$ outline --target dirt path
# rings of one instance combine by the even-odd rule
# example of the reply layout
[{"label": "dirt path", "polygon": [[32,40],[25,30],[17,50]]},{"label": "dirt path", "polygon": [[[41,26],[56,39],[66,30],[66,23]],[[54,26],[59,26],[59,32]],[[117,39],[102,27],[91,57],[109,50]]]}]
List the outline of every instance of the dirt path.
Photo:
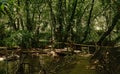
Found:
[{"label": "dirt path", "polygon": [[86,68],[88,65],[89,67],[88,57],[79,57],[79,60],[74,69],[71,69],[73,70],[69,73],[72,74],[95,74],[95,70],[91,70]]},{"label": "dirt path", "polygon": [[62,74],[96,74],[95,71],[96,70],[87,69],[87,66],[89,66],[89,57],[79,56],[77,56],[78,59],[76,65],[75,64],[74,68],[71,69],[66,71],[62,72]]}]

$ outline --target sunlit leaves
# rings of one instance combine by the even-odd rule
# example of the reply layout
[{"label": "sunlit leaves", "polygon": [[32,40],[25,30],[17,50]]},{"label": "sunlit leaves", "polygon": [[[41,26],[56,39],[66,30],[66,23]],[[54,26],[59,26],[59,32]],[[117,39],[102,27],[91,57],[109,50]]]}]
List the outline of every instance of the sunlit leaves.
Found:
[{"label": "sunlit leaves", "polygon": [[0,2],[0,13],[1,13],[5,14],[5,9],[4,11],[6,4],[7,6],[7,2],[3,0],[1,1]]},{"label": "sunlit leaves", "polygon": [[4,5],[2,3],[0,6],[0,13],[1,13],[5,14],[4,7]]}]

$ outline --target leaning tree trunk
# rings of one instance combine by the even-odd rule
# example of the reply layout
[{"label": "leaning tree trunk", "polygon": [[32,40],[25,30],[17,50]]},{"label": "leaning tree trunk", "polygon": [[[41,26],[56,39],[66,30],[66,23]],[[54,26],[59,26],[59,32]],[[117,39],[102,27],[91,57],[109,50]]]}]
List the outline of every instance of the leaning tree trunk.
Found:
[{"label": "leaning tree trunk", "polygon": [[112,23],[112,24],[104,34],[102,35],[97,43],[99,45],[101,45],[104,40],[113,30],[117,23],[120,18],[120,14],[118,12],[114,17]]}]

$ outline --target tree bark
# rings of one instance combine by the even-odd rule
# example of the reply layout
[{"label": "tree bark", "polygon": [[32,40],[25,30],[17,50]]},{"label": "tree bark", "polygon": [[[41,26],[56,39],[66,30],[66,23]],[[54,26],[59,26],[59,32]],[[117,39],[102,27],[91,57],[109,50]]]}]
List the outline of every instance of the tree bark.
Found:
[{"label": "tree bark", "polygon": [[74,18],[75,12],[77,5],[77,1],[79,0],[75,0],[74,4],[73,2],[73,7],[71,15],[68,22],[68,26],[66,28],[66,34],[64,38],[64,41],[68,40],[68,36],[71,34],[69,34],[72,27],[72,23]]},{"label": "tree bark", "polygon": [[87,22],[87,26],[86,30],[84,34],[84,37],[81,42],[82,43],[87,39],[88,35],[90,32],[90,26],[92,14],[93,9],[94,5],[94,0],[92,0],[92,5],[90,10],[89,17]]}]

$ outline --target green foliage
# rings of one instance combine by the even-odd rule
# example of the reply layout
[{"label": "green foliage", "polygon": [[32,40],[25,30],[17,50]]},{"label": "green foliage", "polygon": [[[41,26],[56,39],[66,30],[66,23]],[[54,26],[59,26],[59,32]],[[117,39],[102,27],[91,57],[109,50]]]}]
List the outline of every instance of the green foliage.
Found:
[{"label": "green foliage", "polygon": [[22,48],[27,48],[31,47],[31,42],[32,34],[27,31],[17,31],[15,32],[8,32],[9,34],[7,38],[5,40],[6,46],[10,47],[19,46],[24,47]]},{"label": "green foliage", "polygon": [[27,48],[38,47],[45,48],[45,45],[46,47],[49,43],[50,36],[49,33],[44,33],[36,34],[32,32],[30,32],[26,30],[19,30],[15,32],[8,32],[7,37],[4,39],[6,46],[10,47],[19,46],[23,48]]},{"label": "green foliage", "polygon": [[2,14],[5,14],[5,10],[3,9],[5,9],[6,1],[2,0],[0,2],[0,16],[2,16]]},{"label": "green foliage", "polygon": [[4,39],[5,41],[6,46],[11,47],[18,46],[18,45],[22,39],[21,35],[19,31],[15,32],[9,32],[8,30],[7,34],[7,38]]},{"label": "green foliage", "polygon": [[26,48],[30,48],[31,47],[31,43],[32,33],[28,31],[23,31],[22,34],[22,39],[20,45],[21,47]]},{"label": "green foliage", "polygon": [[0,16],[3,14],[1,13],[5,14],[4,7],[4,5],[2,3],[0,6]]},{"label": "green foliage", "polygon": [[[5,26],[5,30],[8,30],[8,33],[6,33],[7,38],[2,40],[4,43],[4,40],[6,44],[4,45],[11,46],[19,46],[27,48],[30,47],[37,47],[42,46],[42,47],[50,43],[48,43],[51,38],[53,37],[55,41],[60,42],[66,42],[71,41],[77,43],[82,43],[82,40],[86,42],[93,41],[97,42],[103,33],[108,29],[111,24],[113,15],[117,13],[118,11],[117,7],[119,7],[119,1],[117,0],[98,0],[93,3],[90,2],[93,0],[89,0],[65,0],[48,0],[50,1],[44,0],[39,0],[31,1],[33,0],[28,1],[24,0],[1,0],[0,3],[0,10],[2,14],[5,13],[7,14],[3,15],[2,16],[0,20],[5,20],[1,22],[4,24],[8,23],[7,24],[7,26]],[[92,12],[91,17],[89,17],[91,12],[90,11],[92,4],[94,4],[93,10],[91,10]],[[47,42],[43,43],[45,42],[40,43],[39,40],[44,40]],[[100,30],[95,29],[99,26]],[[115,35],[114,31],[111,35]],[[114,30],[118,30],[120,29],[116,29]],[[115,34],[118,35],[118,33]]]}]

